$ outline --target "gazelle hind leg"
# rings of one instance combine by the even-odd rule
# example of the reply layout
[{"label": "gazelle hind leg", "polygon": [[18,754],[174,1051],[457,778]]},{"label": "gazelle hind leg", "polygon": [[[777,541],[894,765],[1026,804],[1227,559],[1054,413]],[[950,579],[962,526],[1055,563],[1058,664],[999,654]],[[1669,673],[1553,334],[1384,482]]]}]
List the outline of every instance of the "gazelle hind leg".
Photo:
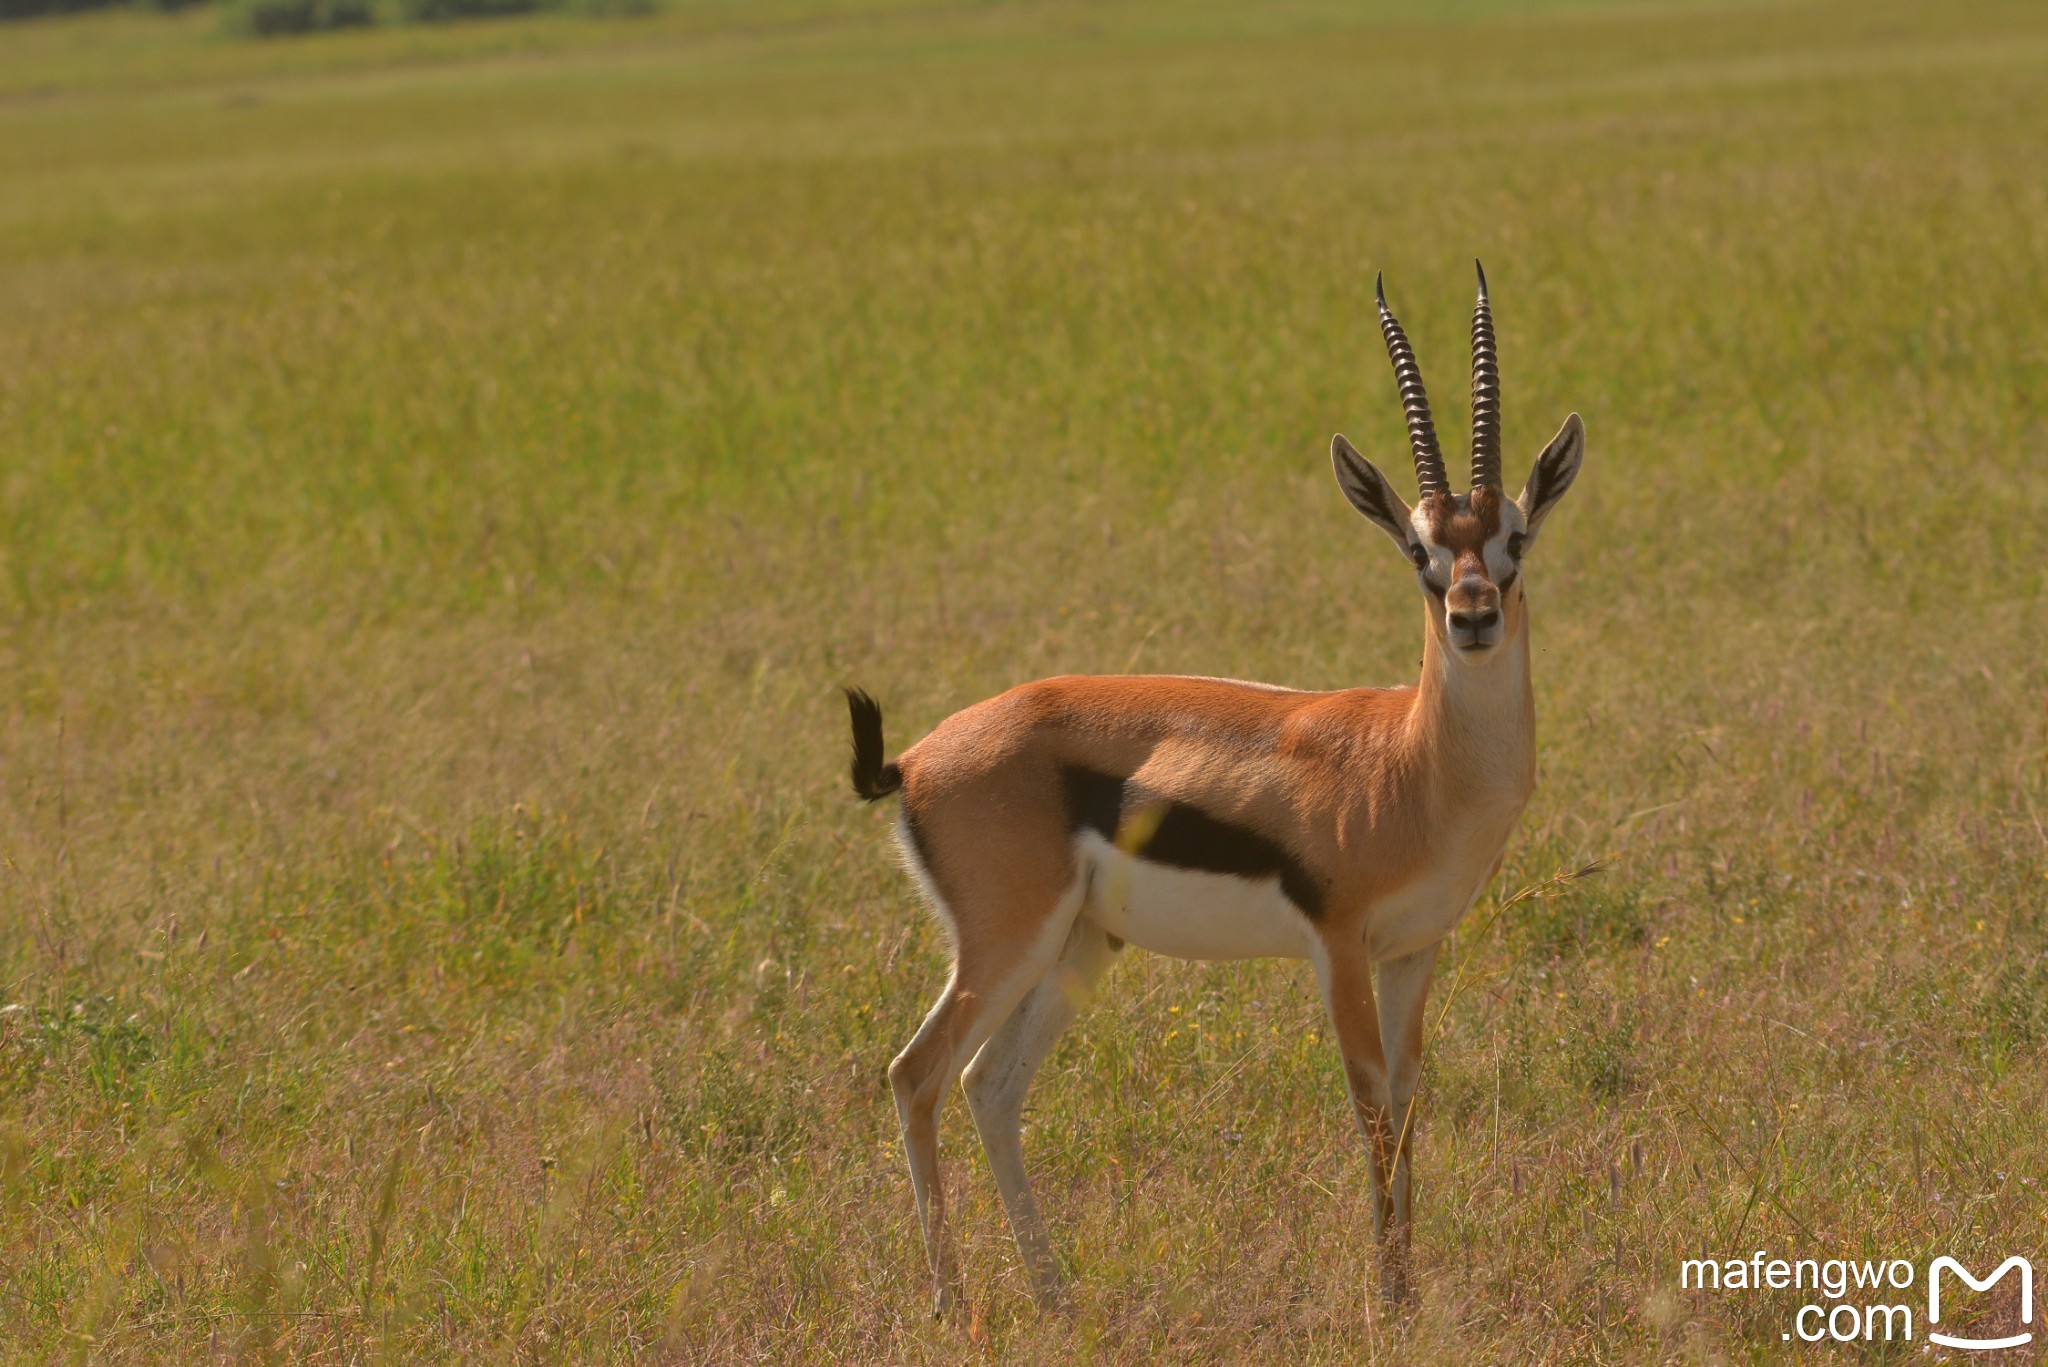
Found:
[{"label": "gazelle hind leg", "polygon": [[1000,940],[974,932],[974,920],[963,926],[955,919],[958,944],[952,978],[914,1037],[888,1068],[935,1289],[935,1313],[944,1316],[958,1303],[958,1269],[948,1226],[938,1155],[938,1113],[944,1097],[966,1065],[1056,960],[1079,906],[1079,891],[1038,912],[1026,936]]},{"label": "gazelle hind leg", "polygon": [[1061,1301],[1061,1277],[1031,1187],[1021,1145],[1021,1113],[1027,1093],[1046,1056],[1085,1003],[1116,953],[1109,935],[1084,914],[1076,918],[1058,960],[975,1055],[963,1078],[967,1100],[1037,1299],[1044,1308],[1055,1308]]}]

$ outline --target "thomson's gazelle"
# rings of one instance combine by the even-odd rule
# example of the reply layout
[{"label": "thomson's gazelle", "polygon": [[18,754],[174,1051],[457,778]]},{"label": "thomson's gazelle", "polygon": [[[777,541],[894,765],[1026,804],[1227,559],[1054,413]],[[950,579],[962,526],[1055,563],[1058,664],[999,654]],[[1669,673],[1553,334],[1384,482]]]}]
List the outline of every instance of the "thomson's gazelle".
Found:
[{"label": "thomson's gazelle", "polygon": [[941,1314],[958,1296],[937,1151],[937,1109],[963,1068],[965,1091],[1020,1249],[1042,1301],[1058,1298],[1059,1272],[1028,1182],[1020,1141],[1019,1114],[1031,1080],[1090,986],[1125,943],[1192,960],[1282,956],[1310,959],[1320,982],[1371,1164],[1383,1291],[1398,1298],[1409,1288],[1411,1106],[1421,1066],[1424,1003],[1438,946],[1492,877],[1535,780],[1535,736],[1523,556],[1581,466],[1584,428],[1574,413],[1540,455],[1519,499],[1506,498],[1501,483],[1498,373],[1483,272],[1472,327],[1473,450],[1469,493],[1452,493],[1413,351],[1379,291],[1379,318],[1405,411],[1421,499],[1412,509],[1341,434],[1331,444],[1337,482],[1351,503],[1412,561],[1426,613],[1421,680],[1413,687],[1315,692],[1205,677],[1059,677],[1021,686],[957,713],[888,764],[878,706],[850,689],[854,788],[870,802],[901,790],[898,836],[905,859],[952,936],[955,969],[934,1008],[889,1069]]}]

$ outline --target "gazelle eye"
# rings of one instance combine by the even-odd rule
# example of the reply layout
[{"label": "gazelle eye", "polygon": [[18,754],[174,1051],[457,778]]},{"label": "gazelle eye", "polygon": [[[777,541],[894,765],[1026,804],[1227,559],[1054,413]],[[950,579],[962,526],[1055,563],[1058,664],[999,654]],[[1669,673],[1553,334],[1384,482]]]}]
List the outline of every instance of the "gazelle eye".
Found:
[{"label": "gazelle eye", "polygon": [[1430,558],[1427,551],[1418,543],[1411,543],[1408,548],[1410,559],[1418,571],[1426,571]]},{"label": "gazelle eye", "polygon": [[1521,532],[1515,532],[1510,534],[1505,548],[1508,555],[1517,560],[1521,557],[1526,540],[1525,534]]}]

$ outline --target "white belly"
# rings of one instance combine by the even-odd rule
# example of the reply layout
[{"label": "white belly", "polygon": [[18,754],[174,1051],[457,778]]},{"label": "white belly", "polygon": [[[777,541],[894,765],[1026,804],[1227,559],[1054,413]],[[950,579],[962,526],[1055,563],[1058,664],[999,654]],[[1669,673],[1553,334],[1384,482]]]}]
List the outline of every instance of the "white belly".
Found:
[{"label": "white belly", "polygon": [[1230,875],[1177,868],[1130,857],[1090,830],[1076,837],[1076,852],[1090,881],[1085,913],[1113,935],[1153,952],[1194,960],[1229,960],[1262,957],[1310,958],[1315,938],[1306,917],[1282,893],[1277,878],[1249,880]]}]

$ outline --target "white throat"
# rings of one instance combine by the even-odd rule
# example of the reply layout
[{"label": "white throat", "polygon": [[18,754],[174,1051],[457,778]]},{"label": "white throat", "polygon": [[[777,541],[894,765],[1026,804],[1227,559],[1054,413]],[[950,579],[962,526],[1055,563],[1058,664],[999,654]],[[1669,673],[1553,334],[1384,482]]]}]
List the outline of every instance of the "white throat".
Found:
[{"label": "white throat", "polygon": [[1533,700],[1530,685],[1530,630],[1525,611],[1517,628],[1485,658],[1475,662],[1454,657],[1452,648],[1432,633],[1432,647],[1425,652],[1423,690],[1424,724],[1434,727],[1439,773],[1458,776],[1458,787],[1466,791],[1499,791],[1504,797],[1525,798],[1533,778],[1535,739]]}]

